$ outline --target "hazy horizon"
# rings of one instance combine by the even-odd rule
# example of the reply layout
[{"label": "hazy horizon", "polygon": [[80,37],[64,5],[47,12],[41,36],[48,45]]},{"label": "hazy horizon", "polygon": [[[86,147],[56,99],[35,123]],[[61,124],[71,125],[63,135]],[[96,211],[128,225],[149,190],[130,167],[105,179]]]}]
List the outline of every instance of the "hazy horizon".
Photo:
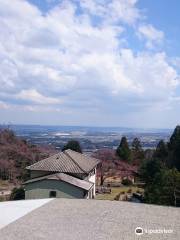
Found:
[{"label": "hazy horizon", "polygon": [[122,126],[109,126],[87,125],[63,125],[49,124],[51,125],[43,124],[14,124],[8,123],[10,124],[0,123],[0,127],[7,127],[11,128],[16,127],[35,127],[33,128],[39,127],[62,128],[88,128],[109,129],[117,129],[138,130],[151,130],[170,131],[174,130],[174,129],[176,126],[172,128],[150,128],[136,127],[130,126],[132,127]]}]

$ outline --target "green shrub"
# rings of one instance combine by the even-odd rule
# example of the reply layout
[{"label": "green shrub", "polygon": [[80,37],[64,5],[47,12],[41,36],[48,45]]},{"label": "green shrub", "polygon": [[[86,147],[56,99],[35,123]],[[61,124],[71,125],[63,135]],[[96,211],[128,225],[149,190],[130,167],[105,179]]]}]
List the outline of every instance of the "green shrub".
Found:
[{"label": "green shrub", "polygon": [[122,182],[123,185],[128,186],[132,185],[132,181],[129,179],[123,179]]},{"label": "green shrub", "polygon": [[10,196],[10,200],[21,200],[25,199],[25,192],[23,187],[19,187],[21,188],[14,188],[12,191],[11,195]]}]

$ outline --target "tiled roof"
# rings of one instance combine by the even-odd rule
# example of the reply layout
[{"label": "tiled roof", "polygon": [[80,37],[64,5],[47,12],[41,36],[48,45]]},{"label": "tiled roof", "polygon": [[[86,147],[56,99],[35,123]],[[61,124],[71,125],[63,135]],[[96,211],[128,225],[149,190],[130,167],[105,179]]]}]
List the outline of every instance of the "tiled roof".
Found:
[{"label": "tiled roof", "polygon": [[67,156],[71,158],[82,170],[86,172],[90,172],[100,161],[100,160],[87,156],[87,155],[76,152],[69,149],[64,152],[66,155]]},{"label": "tiled roof", "polygon": [[68,149],[63,152],[61,152],[43,160],[37,162],[32,165],[27,167],[26,169],[31,170],[35,170],[53,172],[73,173],[88,173],[93,170],[100,161],[97,159],[87,156],[84,154],[78,153],[74,151]]},{"label": "tiled roof", "polygon": [[93,183],[88,181],[79,179],[69,175],[62,173],[55,173],[57,174],[53,174],[37,178],[32,179],[25,182],[24,184],[27,184],[35,182],[44,180],[45,179],[52,180],[56,180],[65,182],[78,187],[83,189],[88,190],[93,186]]}]

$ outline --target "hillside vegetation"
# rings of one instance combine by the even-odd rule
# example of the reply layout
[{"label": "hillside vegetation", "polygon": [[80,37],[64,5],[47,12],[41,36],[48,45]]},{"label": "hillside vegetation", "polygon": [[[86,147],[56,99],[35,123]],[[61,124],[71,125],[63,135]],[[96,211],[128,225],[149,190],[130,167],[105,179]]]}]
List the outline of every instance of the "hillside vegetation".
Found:
[{"label": "hillside vegetation", "polygon": [[30,144],[25,140],[23,140],[15,135],[14,132],[9,129],[0,129],[0,179],[5,180],[10,180],[13,182],[25,180],[27,176],[26,177],[27,174],[25,170],[25,167],[48,156],[50,152],[48,149],[43,148]]}]

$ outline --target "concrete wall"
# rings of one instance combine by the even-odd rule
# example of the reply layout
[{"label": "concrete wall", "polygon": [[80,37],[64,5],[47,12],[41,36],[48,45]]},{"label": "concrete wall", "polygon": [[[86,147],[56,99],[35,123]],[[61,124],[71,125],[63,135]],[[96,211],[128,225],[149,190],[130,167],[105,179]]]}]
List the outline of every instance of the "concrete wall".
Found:
[{"label": "concrete wall", "polygon": [[59,198],[86,198],[84,197],[85,195],[84,190],[67,183],[61,181],[55,180],[46,180],[48,179],[40,181],[39,181],[27,184],[26,183],[25,190],[25,199],[38,199],[49,198],[49,195],[50,191],[56,191],[56,197]]}]

